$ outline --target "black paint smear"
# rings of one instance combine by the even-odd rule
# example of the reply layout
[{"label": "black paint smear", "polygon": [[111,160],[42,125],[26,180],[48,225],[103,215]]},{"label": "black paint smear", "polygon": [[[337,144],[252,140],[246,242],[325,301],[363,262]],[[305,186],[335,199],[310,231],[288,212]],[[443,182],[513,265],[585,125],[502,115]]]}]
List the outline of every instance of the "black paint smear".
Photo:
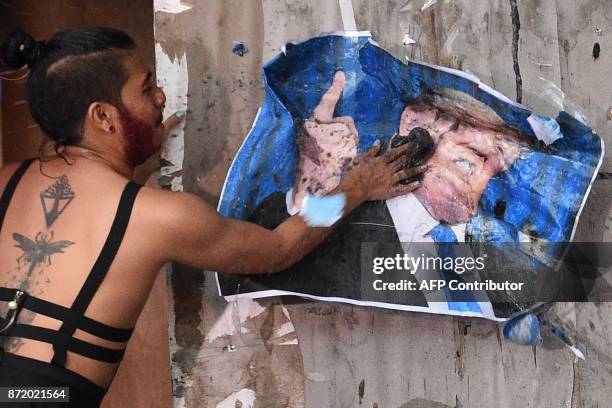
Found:
[{"label": "black paint smear", "polygon": [[502,200],[497,202],[494,208],[494,210],[495,218],[498,219],[503,220],[504,218],[505,213],[506,209],[506,202]]},{"label": "black paint smear", "polygon": [[[396,148],[405,144],[409,145],[404,168],[407,170],[422,164],[434,153],[435,148],[433,139],[427,130],[419,127],[415,127],[410,132],[408,136],[398,136],[391,140],[391,148]],[[413,176],[400,182],[402,184],[408,184],[422,179],[423,174],[418,174],[420,175]]]},{"label": "black paint smear", "polygon": [[592,55],[594,59],[595,60],[597,60],[599,58],[601,49],[600,46],[601,45],[597,42],[596,42],[593,47]]},{"label": "black paint smear", "polygon": [[520,20],[518,11],[517,0],[510,0],[512,22],[513,30],[512,49],[513,65],[516,78],[516,89],[517,97],[516,99],[518,103],[522,103],[522,80],[518,58],[519,35],[520,27]]},{"label": "black paint smear", "polygon": [[359,398],[359,404],[362,404],[362,400],[364,396],[365,388],[365,380],[362,379],[360,383],[359,384],[358,392]]},{"label": "black paint smear", "polygon": [[280,178],[277,174],[273,174],[272,177],[275,184],[279,187],[281,187],[282,183]]},{"label": "black paint smear", "polygon": [[599,172],[596,178],[599,179],[612,179],[612,172]]}]

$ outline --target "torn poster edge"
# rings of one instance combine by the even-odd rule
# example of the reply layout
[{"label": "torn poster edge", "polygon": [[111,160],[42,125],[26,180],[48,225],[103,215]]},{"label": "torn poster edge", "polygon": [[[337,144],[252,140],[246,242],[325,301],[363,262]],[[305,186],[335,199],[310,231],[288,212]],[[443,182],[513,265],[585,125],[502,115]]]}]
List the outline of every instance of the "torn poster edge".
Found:
[{"label": "torn poster edge", "polygon": [[[286,45],[296,45],[313,38],[317,38],[329,36],[333,36],[350,37],[350,38],[357,37],[368,37],[371,39],[372,35],[370,31],[367,30],[363,31],[356,31],[350,30],[346,31],[342,30],[336,30],[338,31],[324,32],[317,35],[312,36],[305,39],[296,39],[285,42],[280,48],[280,52],[284,55],[286,55]],[[268,64],[274,60],[278,55],[271,58],[264,66]]]},{"label": "torn poster edge", "polygon": [[[339,297],[329,297],[312,295],[296,292],[273,289],[269,290],[222,296],[228,301],[233,301],[240,298],[247,298],[254,299],[278,296],[295,296],[315,300],[331,302],[345,303],[361,306],[406,311],[421,312],[439,315],[448,315],[464,317],[468,317],[485,318],[492,321],[501,322],[506,322],[509,318],[498,317],[493,315],[489,316],[480,312],[460,311],[449,309],[436,307],[437,303],[444,304],[448,302],[433,302],[428,304],[428,306],[418,306],[394,304],[370,301],[361,301]],[[525,314],[525,311],[520,312]]]},{"label": "torn poster edge", "polygon": [[559,123],[555,119],[546,117],[538,114],[532,113],[527,119],[528,122],[538,140],[543,142],[547,146],[562,138],[563,138]]},{"label": "torn poster edge", "polygon": [[601,153],[600,157],[599,162],[594,171],[590,182],[587,188],[581,204],[578,210],[574,221],[574,225],[570,237],[569,242],[573,242],[574,236],[583,210],[586,204],[586,202],[590,194],[591,189],[597,177],[603,163],[604,158],[605,154],[605,143],[603,137],[599,136],[601,149]]}]

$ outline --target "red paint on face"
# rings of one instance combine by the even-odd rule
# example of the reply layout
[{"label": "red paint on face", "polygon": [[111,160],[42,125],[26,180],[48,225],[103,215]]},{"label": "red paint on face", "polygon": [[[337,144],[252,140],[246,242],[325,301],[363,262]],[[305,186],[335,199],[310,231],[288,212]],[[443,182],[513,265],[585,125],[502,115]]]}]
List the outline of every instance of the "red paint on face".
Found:
[{"label": "red paint on face", "polygon": [[137,166],[145,162],[148,158],[156,153],[160,149],[161,145],[156,145],[155,141],[156,127],[149,125],[133,116],[128,110],[123,107],[119,109],[119,115],[125,136],[125,141],[124,150],[129,164],[133,167]]}]

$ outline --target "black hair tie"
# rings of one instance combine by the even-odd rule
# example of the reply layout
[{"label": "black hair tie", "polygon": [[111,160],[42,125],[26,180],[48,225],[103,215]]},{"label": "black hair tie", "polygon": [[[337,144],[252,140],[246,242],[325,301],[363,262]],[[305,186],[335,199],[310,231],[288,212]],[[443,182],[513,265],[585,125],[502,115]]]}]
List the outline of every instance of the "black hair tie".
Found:
[{"label": "black hair tie", "polygon": [[[23,42],[18,47],[19,51],[23,56],[26,63],[30,68],[41,58],[45,47],[45,43],[41,41],[35,41],[31,38],[25,38]],[[30,41],[34,42],[31,45],[31,49],[28,49],[30,44],[26,44]]]},{"label": "black hair tie", "polygon": [[39,41],[37,43],[36,41],[35,51],[34,61],[41,59],[44,54],[46,47],[46,43],[43,41]]}]

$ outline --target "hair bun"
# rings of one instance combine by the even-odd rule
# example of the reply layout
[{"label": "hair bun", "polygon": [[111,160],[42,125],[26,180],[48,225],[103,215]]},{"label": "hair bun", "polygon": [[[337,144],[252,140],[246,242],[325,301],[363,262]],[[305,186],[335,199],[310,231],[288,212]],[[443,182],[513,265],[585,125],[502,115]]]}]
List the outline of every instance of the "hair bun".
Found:
[{"label": "hair bun", "polygon": [[14,69],[20,68],[27,64],[30,68],[37,61],[42,52],[44,46],[44,42],[37,42],[32,36],[21,29],[16,29],[9,37],[3,46],[1,55],[2,61],[7,67]]}]

